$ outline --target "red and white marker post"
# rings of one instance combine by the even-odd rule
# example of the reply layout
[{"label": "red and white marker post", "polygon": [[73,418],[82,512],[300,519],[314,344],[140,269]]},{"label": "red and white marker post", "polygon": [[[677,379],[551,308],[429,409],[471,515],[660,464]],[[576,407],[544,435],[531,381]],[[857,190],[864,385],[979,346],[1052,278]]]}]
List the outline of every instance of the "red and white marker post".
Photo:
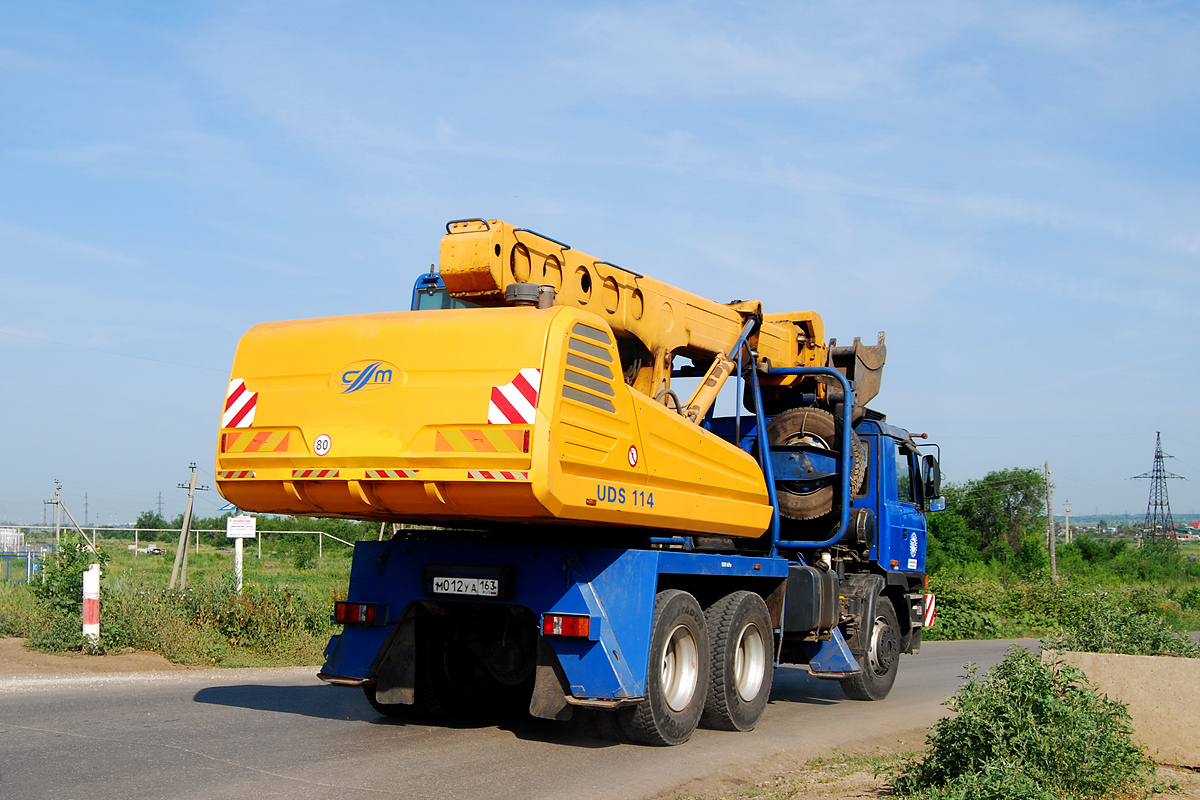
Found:
[{"label": "red and white marker post", "polygon": [[100,564],[93,564],[83,573],[82,586],[83,607],[82,612],[82,635],[86,643],[93,646],[98,645],[100,634]]}]

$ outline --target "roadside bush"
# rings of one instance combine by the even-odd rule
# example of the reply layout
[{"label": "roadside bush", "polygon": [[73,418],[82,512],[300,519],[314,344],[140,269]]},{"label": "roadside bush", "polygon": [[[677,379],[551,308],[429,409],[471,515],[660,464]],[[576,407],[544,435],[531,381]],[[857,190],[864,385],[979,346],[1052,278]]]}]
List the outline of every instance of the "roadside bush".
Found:
[{"label": "roadside bush", "polygon": [[1168,593],[1169,598],[1179,603],[1182,609],[1189,611],[1200,610],[1200,586],[1187,586],[1189,587],[1176,588]]},{"label": "roadside bush", "polygon": [[336,629],[329,619],[331,603],[311,592],[294,590],[286,586],[263,586],[247,584],[240,598],[234,591],[231,579],[199,583],[183,593],[137,585],[118,585],[102,598],[102,643],[110,650],[130,647],[157,652],[178,663],[262,664],[271,663],[318,663],[326,641]]},{"label": "roadside bush", "polygon": [[[23,623],[29,646],[38,649],[50,651],[80,650],[84,643],[82,635],[82,575],[92,563],[101,563],[102,570],[108,561],[103,549],[93,553],[81,536],[72,532],[62,534],[58,547],[44,562],[41,581],[33,583],[30,591],[36,602],[36,609],[29,609]],[[14,627],[22,626],[19,621]]]},{"label": "roadside bush", "polygon": [[946,704],[957,715],[939,720],[930,731],[925,755],[905,764],[894,785],[899,796],[924,800],[959,798],[1104,798],[1147,785],[1154,768],[1133,738],[1133,729],[1125,705],[1097,694],[1080,671],[1067,665],[1044,666],[1037,655],[1015,646],[1008,650],[1003,661],[980,678],[969,664],[966,682]]},{"label": "roadside bush", "polygon": [[1073,616],[1082,596],[1080,590],[1066,582],[1055,584],[1047,578],[1041,580],[1017,583],[1010,586],[994,600],[1006,621],[1007,633],[1015,629],[1020,631],[1054,629],[1058,628],[1066,618]]},{"label": "roadside bush", "polygon": [[82,626],[82,613],[80,608],[73,611],[54,614],[50,616],[46,625],[31,636],[26,644],[31,648],[48,652],[79,651],[83,647]]},{"label": "roadside bush", "polygon": [[49,613],[38,603],[31,587],[24,584],[0,583],[0,637],[11,637],[30,638],[45,627],[49,620]]},{"label": "roadside bush", "polygon": [[91,563],[100,563],[102,570],[108,561],[102,548],[99,553],[93,553],[78,534],[68,532],[63,534],[56,550],[46,560],[43,567],[44,582],[34,582],[33,589],[35,596],[55,613],[81,613],[82,601],[82,576]]},{"label": "roadside bush", "polygon": [[957,577],[945,577],[938,575],[930,577],[930,591],[937,595],[937,617],[935,626],[926,630],[924,636],[927,640],[946,639],[977,639],[996,638],[1001,635],[1002,620],[997,601],[1000,590],[999,583],[988,579]]},{"label": "roadside bush", "polygon": [[1161,615],[1162,605],[1156,594],[1150,596],[1136,592],[1123,604],[1110,596],[1101,595],[1090,597],[1066,623],[1061,635],[1047,638],[1043,643],[1046,648],[1059,650],[1134,655],[1152,655],[1165,654],[1190,657],[1200,657],[1200,645],[1193,644],[1188,637],[1171,631],[1167,619]]},{"label": "roadside bush", "polygon": [[292,552],[292,561],[294,568],[302,570],[311,570],[317,566],[318,556],[318,546],[314,537],[310,536],[294,537]]}]

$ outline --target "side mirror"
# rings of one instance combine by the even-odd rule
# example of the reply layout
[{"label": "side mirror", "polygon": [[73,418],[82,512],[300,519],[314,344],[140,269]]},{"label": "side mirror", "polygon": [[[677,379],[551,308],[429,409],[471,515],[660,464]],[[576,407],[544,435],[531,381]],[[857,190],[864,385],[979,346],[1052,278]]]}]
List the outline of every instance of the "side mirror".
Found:
[{"label": "side mirror", "polygon": [[923,480],[924,498],[939,498],[941,494],[941,477],[940,466],[936,458],[932,455],[924,455],[921,462],[921,469]]},{"label": "side mirror", "polygon": [[939,496],[933,498],[928,501],[928,506],[927,510],[930,512],[935,512],[945,510],[946,506],[946,502],[944,497]]}]

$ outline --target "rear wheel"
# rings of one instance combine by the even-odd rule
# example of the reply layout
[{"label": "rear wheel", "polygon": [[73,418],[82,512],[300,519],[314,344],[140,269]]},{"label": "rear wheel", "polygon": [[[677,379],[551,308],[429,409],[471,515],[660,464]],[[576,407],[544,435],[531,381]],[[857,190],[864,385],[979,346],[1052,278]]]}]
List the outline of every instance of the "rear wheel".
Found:
[{"label": "rear wheel", "polygon": [[531,679],[520,682],[506,683],[497,680],[480,657],[478,640],[456,617],[429,615],[418,619],[416,647],[414,709],[416,714],[431,721],[459,723],[473,722],[510,715],[516,709],[527,707]]},{"label": "rear wheel", "polygon": [[[792,408],[774,417],[767,425],[768,440],[773,445],[808,445],[836,452],[840,449],[840,426],[831,413],[815,408]],[[777,498],[782,515],[796,520],[810,520],[820,518],[833,511],[836,497],[834,480],[828,479],[819,482],[796,481],[779,481],[777,488]],[[851,438],[852,459],[850,491],[852,495],[861,488],[866,472],[866,448],[852,431]]]},{"label": "rear wheel", "polygon": [[856,636],[867,636],[866,650],[860,658],[862,670],[860,674],[841,681],[842,688],[849,698],[857,700],[881,700],[887,697],[895,681],[900,655],[900,631],[897,615],[891,600],[881,595],[877,598],[875,614],[869,629],[860,631]]},{"label": "rear wheel", "polygon": [[705,614],[712,653],[709,690],[700,724],[707,728],[736,731],[751,731],[763,713],[770,694],[773,675],[773,633],[768,609],[759,595],[748,591],[738,591],[723,598],[708,608]]},{"label": "rear wheel", "polygon": [[710,663],[708,635],[704,615],[696,599],[686,592],[670,589],[658,593],[653,616],[645,702],[618,712],[620,724],[626,735],[635,742],[652,745],[676,745],[687,741],[695,729],[703,712],[709,680]]}]

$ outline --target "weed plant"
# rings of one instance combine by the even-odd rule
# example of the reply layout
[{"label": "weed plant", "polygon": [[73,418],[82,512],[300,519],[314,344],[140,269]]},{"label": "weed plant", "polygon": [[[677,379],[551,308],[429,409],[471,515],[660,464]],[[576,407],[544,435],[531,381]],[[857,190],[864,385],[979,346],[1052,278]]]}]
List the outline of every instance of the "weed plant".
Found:
[{"label": "weed plant", "polygon": [[[50,652],[81,651],[81,588],[83,571],[98,560],[102,563],[100,650],[110,652],[131,648],[156,652],[177,663],[246,666],[312,665],[321,663],[324,646],[337,629],[330,619],[333,602],[344,597],[349,569],[349,547],[327,547],[324,558],[318,560],[312,536],[272,541],[260,561],[249,550],[246,560],[246,581],[240,596],[234,591],[231,555],[206,546],[189,556],[187,591],[168,591],[171,557],[137,554],[120,547],[100,548],[99,560],[75,535],[65,535],[56,552],[45,562],[44,579],[31,585],[0,584],[0,635],[26,638],[30,647]],[[308,568],[296,568],[296,545],[312,544],[311,550],[300,546]]]},{"label": "weed plant", "polygon": [[[1125,609],[1139,618],[1134,621],[1138,636],[1152,629],[1162,629],[1164,642],[1167,633],[1200,630],[1200,587],[1192,586],[1169,588],[1151,586],[1129,587],[1103,587],[1066,579],[1055,585],[1048,578],[1011,582],[1006,586],[998,579],[984,575],[937,574],[930,576],[929,589],[937,595],[937,613],[935,625],[923,631],[924,640],[1042,637],[1058,636],[1066,629],[1080,626],[1117,624],[1110,619],[1112,609]],[[1102,617],[1093,619],[1100,609]],[[1177,652],[1167,647],[1163,652]]]},{"label": "weed plant", "polygon": [[31,589],[26,584],[0,583],[0,637],[13,637],[28,638],[32,633],[45,627],[49,622],[51,615],[36,599]]},{"label": "weed plant", "polygon": [[1166,655],[1200,658],[1200,645],[1195,644],[1187,637],[1171,631],[1166,616],[1160,613],[1170,601],[1155,603],[1144,593],[1135,593],[1124,603],[1115,602],[1111,596],[1098,595],[1091,597],[1079,606],[1075,615],[1066,624],[1061,634],[1044,639],[1044,647],[1054,650],[1153,656]]},{"label": "weed plant", "polygon": [[1154,774],[1153,765],[1133,738],[1133,728],[1125,706],[1095,692],[1081,671],[1063,664],[1044,665],[1038,656],[1016,645],[1008,650],[1003,661],[980,678],[969,664],[966,682],[946,704],[956,715],[942,719],[931,728],[924,755],[905,764],[894,784],[898,795],[916,800],[973,800],[977,798],[1080,799],[1105,798],[1148,787]]}]

